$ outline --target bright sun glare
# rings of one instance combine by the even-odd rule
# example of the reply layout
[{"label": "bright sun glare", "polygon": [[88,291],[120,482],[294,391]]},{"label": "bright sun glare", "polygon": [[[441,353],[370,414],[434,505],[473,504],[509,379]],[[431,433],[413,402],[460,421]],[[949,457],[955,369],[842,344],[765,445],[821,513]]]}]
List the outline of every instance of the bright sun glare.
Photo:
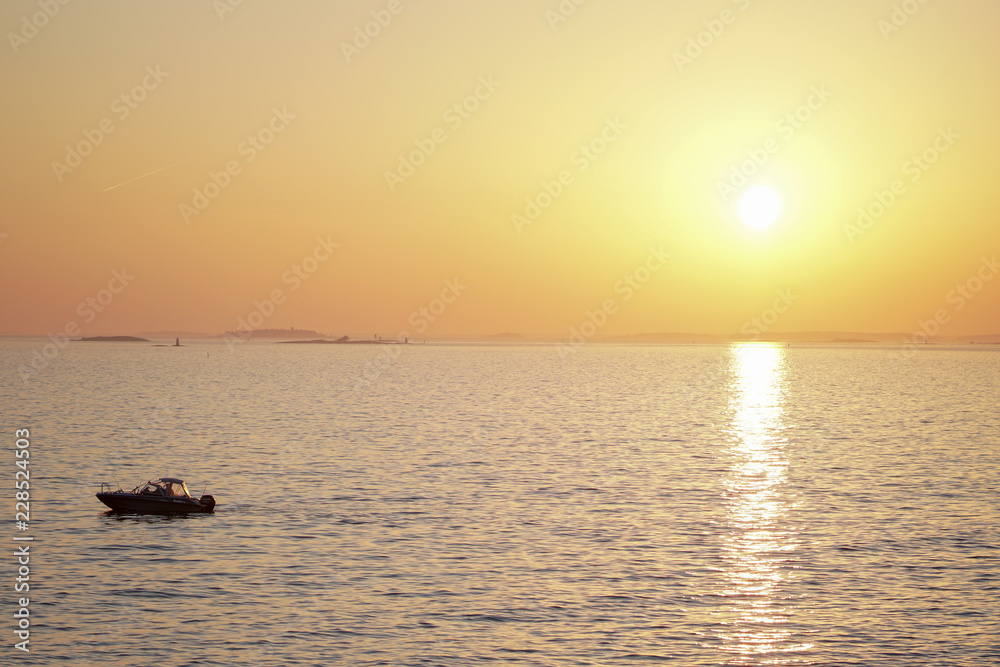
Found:
[{"label": "bright sun glare", "polygon": [[745,224],[753,228],[760,229],[766,228],[773,224],[779,214],[781,204],[777,194],[771,188],[764,186],[756,186],[747,190],[742,197],[739,204],[740,215]]}]

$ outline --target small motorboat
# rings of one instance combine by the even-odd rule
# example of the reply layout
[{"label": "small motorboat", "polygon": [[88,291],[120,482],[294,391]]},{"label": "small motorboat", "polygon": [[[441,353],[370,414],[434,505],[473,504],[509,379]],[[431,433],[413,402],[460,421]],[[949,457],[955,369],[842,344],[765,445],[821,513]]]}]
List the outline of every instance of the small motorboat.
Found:
[{"label": "small motorboat", "polygon": [[199,513],[211,513],[216,505],[213,495],[202,495],[199,500],[191,496],[184,482],[178,478],[165,477],[153,481],[149,481],[129,492],[123,490],[119,487],[112,492],[110,483],[102,483],[100,492],[95,495],[100,501],[116,512],[150,514]]}]

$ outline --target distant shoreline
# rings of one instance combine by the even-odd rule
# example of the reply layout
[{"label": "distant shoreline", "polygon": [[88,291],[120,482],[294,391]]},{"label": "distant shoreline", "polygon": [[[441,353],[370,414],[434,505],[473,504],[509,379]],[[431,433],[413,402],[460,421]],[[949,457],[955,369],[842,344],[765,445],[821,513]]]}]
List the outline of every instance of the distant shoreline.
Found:
[{"label": "distant shoreline", "polygon": [[276,344],[316,344],[320,345],[329,344],[372,344],[376,345],[383,344],[394,344],[403,345],[408,343],[403,341],[366,339],[360,340],[349,340],[339,339],[335,340],[323,339],[314,339],[310,340],[301,340],[279,341]]},{"label": "distant shoreline", "polygon": [[[727,345],[735,343],[819,344],[828,345],[894,345],[905,344],[913,340],[914,334],[898,333],[843,332],[817,331],[813,332],[773,332],[757,338],[744,337],[737,334],[725,335],[666,332],[595,337],[586,340],[586,344],[636,344]],[[567,343],[569,336],[501,334],[485,335],[453,335],[420,337],[415,341],[377,338],[372,336],[352,339],[345,335],[338,338],[307,330],[270,330],[264,335],[254,332],[240,336],[242,342],[289,344],[359,344],[363,345],[420,343],[445,344],[467,344],[530,345]],[[210,334],[190,333],[178,336],[173,332],[147,332],[142,335],[103,335],[72,338],[72,342],[138,342],[157,343],[163,340],[210,341],[227,341],[227,334]],[[931,338],[919,346],[964,345],[1000,345],[1000,334],[972,334],[968,335],[942,335]],[[0,333],[0,339],[41,339],[52,338],[52,334]],[[298,336],[303,333],[312,334],[307,337]],[[276,335],[278,331],[283,331],[283,336]]]},{"label": "distant shoreline", "polygon": [[92,337],[84,337],[76,339],[71,339],[75,342],[152,342],[148,339],[134,336],[96,336]]}]

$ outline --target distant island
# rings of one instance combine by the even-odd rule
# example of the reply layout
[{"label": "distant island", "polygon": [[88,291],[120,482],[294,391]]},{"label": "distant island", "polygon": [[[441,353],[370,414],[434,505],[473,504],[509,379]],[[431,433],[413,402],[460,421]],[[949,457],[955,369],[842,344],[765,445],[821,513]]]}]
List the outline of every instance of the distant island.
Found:
[{"label": "distant island", "polygon": [[223,335],[231,338],[236,337],[243,339],[256,338],[285,338],[308,339],[320,339],[327,335],[320,332],[312,330],[296,329],[294,327],[290,329],[257,329],[250,331],[227,331]]},{"label": "distant island", "polygon": [[149,342],[149,340],[144,338],[133,336],[96,336],[92,337],[83,337],[78,339],[74,339],[74,341],[90,342]]},{"label": "distant island", "polygon": [[[591,343],[632,344],[647,345],[651,344],[724,345],[747,341],[765,342],[850,345],[895,344],[913,339],[919,332],[884,332],[816,331],[780,332],[767,331],[754,336],[745,334],[717,334],[670,332],[655,332],[598,336],[587,339]],[[80,342],[159,342],[168,335],[176,341],[173,345],[163,343],[154,346],[183,347],[177,339],[222,338],[226,340],[238,339],[243,342],[253,339],[290,344],[407,344],[409,340],[383,339],[376,334],[369,337],[352,339],[308,329],[271,329],[228,331],[224,334],[204,334],[162,331],[154,334],[141,332],[135,335],[88,336],[71,339]],[[439,335],[433,339],[439,343],[463,343],[480,342],[498,344],[535,344],[564,341],[567,335],[545,334],[523,334],[505,331],[500,333],[480,335]],[[1000,334],[962,334],[947,335],[943,333],[928,338],[927,344],[965,344],[1000,345]],[[0,338],[43,338],[40,334],[0,333]]]},{"label": "distant island", "polygon": [[367,339],[351,340],[346,335],[334,340],[321,339],[281,341],[277,344],[408,344],[408,338],[403,341],[375,339]]},{"label": "distant island", "polygon": [[185,347],[180,343],[180,339],[181,338],[177,337],[174,344],[173,345],[157,344],[153,346],[155,347]]}]

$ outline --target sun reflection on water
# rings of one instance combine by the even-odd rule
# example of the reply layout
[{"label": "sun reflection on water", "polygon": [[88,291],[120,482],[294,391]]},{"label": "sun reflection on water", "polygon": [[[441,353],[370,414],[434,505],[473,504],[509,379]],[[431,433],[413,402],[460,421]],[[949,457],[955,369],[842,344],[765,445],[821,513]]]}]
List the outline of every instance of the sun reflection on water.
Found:
[{"label": "sun reflection on water", "polygon": [[786,389],[785,350],[783,346],[751,343],[731,347],[732,380],[729,393],[733,415],[731,431],[733,437],[728,455],[731,467],[724,477],[727,529],[723,537],[724,559],[721,587],[717,594],[726,600],[718,634],[721,650],[731,656],[731,664],[785,664],[802,660],[789,654],[807,650],[811,645],[799,642],[787,626],[796,609],[782,588],[793,571],[791,561],[797,540],[795,531],[788,525],[787,466],[783,403]]}]

